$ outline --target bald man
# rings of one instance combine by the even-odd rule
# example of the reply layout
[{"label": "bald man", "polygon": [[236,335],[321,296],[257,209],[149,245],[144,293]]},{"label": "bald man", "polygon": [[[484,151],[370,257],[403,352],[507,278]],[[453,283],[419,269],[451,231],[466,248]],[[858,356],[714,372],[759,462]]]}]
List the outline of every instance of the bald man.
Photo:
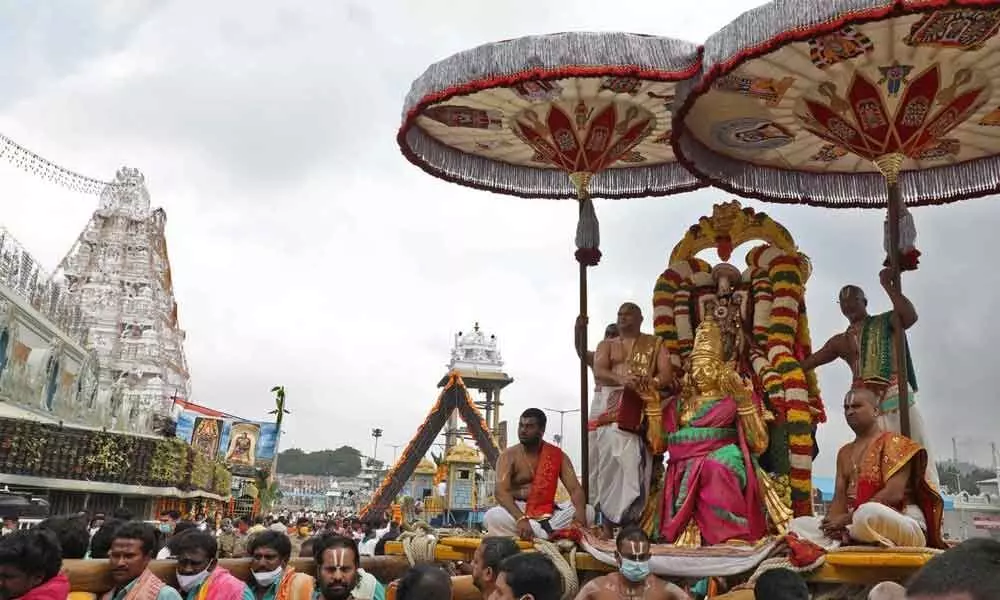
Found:
[{"label": "bald man", "polygon": [[[802,361],[801,368],[808,371],[840,359],[850,367],[853,381],[859,386],[876,380],[885,384],[879,400],[880,426],[887,431],[901,433],[899,410],[899,381],[908,386],[909,396],[910,430],[908,436],[927,450],[927,443],[922,419],[914,402],[917,386],[908,346],[905,350],[908,373],[901,379],[898,374],[894,333],[897,328],[910,329],[919,319],[912,303],[893,284],[890,269],[883,269],[879,275],[881,284],[892,304],[892,310],[873,316],[868,313],[866,295],[860,287],[853,285],[843,286],[838,299],[842,313],[849,322],[845,331],[830,338],[822,348]],[[926,476],[933,486],[938,487],[938,476],[932,454],[928,448],[929,458]]]},{"label": "bald man", "polygon": [[591,503],[598,503],[603,519],[603,537],[611,539],[614,525],[638,524],[648,499],[654,457],[663,453],[661,432],[662,414],[660,391],[673,385],[674,378],[668,352],[658,336],[640,333],[644,315],[636,304],[627,301],[619,308],[617,322],[618,337],[604,339],[598,346],[594,360],[594,377],[599,386],[594,395],[588,427],[591,432],[591,455],[598,460],[591,462]]}]

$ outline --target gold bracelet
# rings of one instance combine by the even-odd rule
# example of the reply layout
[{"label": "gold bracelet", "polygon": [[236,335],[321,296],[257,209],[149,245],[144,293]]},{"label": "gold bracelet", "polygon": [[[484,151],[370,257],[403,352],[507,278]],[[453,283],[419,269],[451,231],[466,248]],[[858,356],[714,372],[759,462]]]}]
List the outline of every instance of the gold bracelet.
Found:
[{"label": "gold bracelet", "polygon": [[527,515],[523,515],[517,519],[516,522],[516,523],[520,523],[522,521],[530,521],[530,519]]}]

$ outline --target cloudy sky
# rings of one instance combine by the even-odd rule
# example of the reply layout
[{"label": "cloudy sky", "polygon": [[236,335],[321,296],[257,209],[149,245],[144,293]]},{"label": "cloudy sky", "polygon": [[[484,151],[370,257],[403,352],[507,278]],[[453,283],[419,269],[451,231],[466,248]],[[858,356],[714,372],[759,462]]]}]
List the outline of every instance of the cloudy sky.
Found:
[{"label": "cloudy sky", "polygon": [[[520,200],[451,186],[419,172],[400,156],[394,140],[404,93],[430,63],[473,45],[522,35],[569,30],[624,30],[701,40],[757,1],[701,0],[696,3],[576,0],[513,0],[481,9],[439,0],[377,0],[373,2],[232,2],[79,0],[63,4],[0,2],[0,131],[62,165],[98,178],[110,178],[121,164],[144,170],[154,202],[167,210],[169,248],[196,401],[251,418],[263,418],[271,407],[270,386],[285,384],[291,411],[283,446],[313,450],[347,444],[371,451],[370,427],[383,427],[385,444],[405,444],[435,398],[454,333],[477,322],[500,338],[507,370],[516,380],[505,392],[508,420],[528,406],[577,407],[577,360],[572,347],[577,294],[573,239],[576,219],[574,203]],[[988,463],[1000,410],[995,392],[995,344],[1000,328],[990,307],[1000,286],[1000,274],[985,241],[995,239],[996,209],[988,199],[915,211],[924,258],[920,270],[903,281],[922,317],[911,335],[924,410],[938,455],[951,455],[951,436],[958,436],[960,455]],[[605,259],[591,274],[592,340],[626,299],[651,310],[651,291],[672,247],[691,223],[728,195],[710,189],[673,198],[598,203]],[[749,204],[767,211],[788,227],[816,267],[807,292],[814,340],[821,342],[845,326],[835,300],[840,285],[854,282],[866,288],[874,311],[889,306],[876,281],[882,257],[880,213]],[[0,219],[45,265],[56,266],[97,206],[95,198],[62,190],[0,162]],[[821,471],[830,472],[836,447],[849,438],[838,408],[849,379],[846,365],[823,368],[821,384],[832,419],[821,431]],[[564,437],[571,454],[579,450],[575,417]]]}]

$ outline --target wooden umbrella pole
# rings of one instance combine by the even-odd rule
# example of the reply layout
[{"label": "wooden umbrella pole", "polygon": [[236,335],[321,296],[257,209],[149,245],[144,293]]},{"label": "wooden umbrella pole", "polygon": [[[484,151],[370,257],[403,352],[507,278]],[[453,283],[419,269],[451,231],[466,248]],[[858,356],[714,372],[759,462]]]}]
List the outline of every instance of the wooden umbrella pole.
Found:
[{"label": "wooden umbrella pole", "polygon": [[[888,255],[893,287],[898,292],[902,293],[901,282],[900,219],[902,211],[902,196],[899,186],[899,174],[903,159],[903,155],[894,154],[879,158],[876,163],[886,180],[888,200]],[[905,329],[896,320],[893,324],[893,338],[898,397],[898,406],[900,421],[900,433],[904,436],[910,437],[909,384]]]},{"label": "wooden umbrella pole", "polygon": [[[580,361],[580,398],[581,466],[582,484],[585,495],[589,500],[589,474],[590,470],[589,457],[589,436],[588,427],[589,405],[589,368],[586,360],[588,345],[587,327],[585,325],[581,334],[582,351]],[[583,317],[582,322],[586,323],[588,302],[587,287],[587,266],[581,263],[579,267],[579,313]]]},{"label": "wooden umbrella pole", "polygon": [[[581,350],[580,357],[580,404],[581,464],[582,487],[589,502],[589,476],[590,472],[588,419],[589,413],[589,367],[587,363],[588,341],[587,329],[588,299],[587,265],[596,263],[582,257],[580,253],[587,249],[598,254],[597,247],[599,240],[597,229],[596,218],[592,213],[593,207],[589,204],[590,218],[585,218],[585,213],[588,209],[588,186],[594,173],[583,171],[569,173],[569,177],[578,192],[579,217],[577,233],[577,239],[579,271],[579,322],[584,324],[580,338]],[[588,229],[588,225],[593,227],[593,231]]]}]

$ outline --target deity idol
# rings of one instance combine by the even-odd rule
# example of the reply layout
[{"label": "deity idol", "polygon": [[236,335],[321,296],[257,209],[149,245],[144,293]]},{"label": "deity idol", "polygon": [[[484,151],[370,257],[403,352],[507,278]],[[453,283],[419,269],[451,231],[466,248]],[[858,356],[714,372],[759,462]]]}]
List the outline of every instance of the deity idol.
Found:
[{"label": "deity idol", "polygon": [[[805,307],[805,285],[812,270],[808,258],[800,252],[788,231],[765,214],[741,206],[735,201],[714,206],[711,216],[702,217],[672,250],[667,268],[657,280],[654,293],[654,332],[663,339],[675,372],[689,372],[696,329],[710,315],[720,330],[721,356],[752,387],[756,400],[775,417],[767,425],[769,444],[759,457],[760,465],[770,475],[785,506],[799,516],[812,514],[812,467],[815,428],[825,417],[814,373],[804,371],[799,364],[812,350]],[[710,264],[697,255],[704,250],[714,250],[723,261],[729,261],[736,247],[755,240],[763,242],[746,252],[746,268],[742,271],[730,262]]]},{"label": "deity idol", "polygon": [[699,323],[681,395],[668,405],[664,421],[669,458],[664,489],[660,532],[665,541],[681,546],[713,545],[731,541],[756,542],[768,534],[768,514],[780,531],[791,518],[791,512],[775,492],[770,477],[758,466],[757,457],[768,447],[769,437],[766,421],[770,416],[754,396],[752,389],[736,371],[733,363],[725,361],[722,331],[713,314],[709,314]]}]

